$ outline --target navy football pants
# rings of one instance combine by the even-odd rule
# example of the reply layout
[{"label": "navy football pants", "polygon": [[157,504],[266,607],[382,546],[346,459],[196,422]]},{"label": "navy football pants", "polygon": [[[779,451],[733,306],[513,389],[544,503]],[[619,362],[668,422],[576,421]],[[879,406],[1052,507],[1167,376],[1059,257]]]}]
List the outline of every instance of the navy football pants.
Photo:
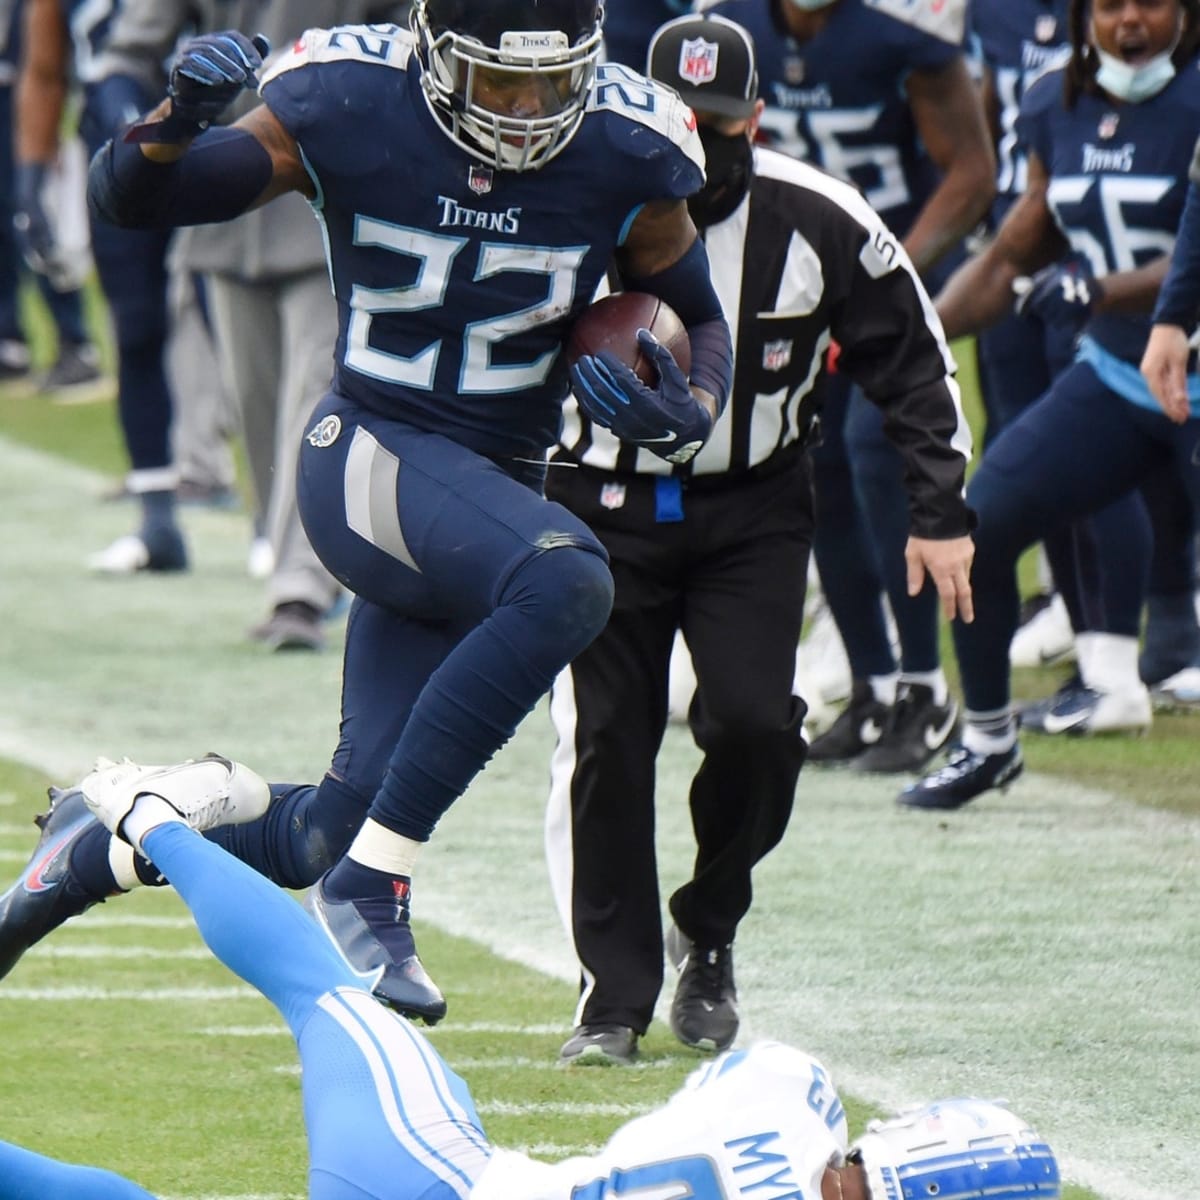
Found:
[{"label": "navy football pants", "polygon": [[262,822],[221,835],[230,849],[280,882],[296,888],[311,883],[341,854],[370,804],[370,817],[397,833],[421,842],[549,688],[559,671],[592,641],[608,620],[613,586],[604,549],[582,521],[540,495],[544,466],[512,460],[508,470],[446,438],[391,421],[331,394],[318,407],[300,455],[298,498],[306,531],[323,564],[356,596],[347,627],[340,740],[321,788],[277,788],[277,803]]},{"label": "navy football pants", "polygon": [[[1009,646],[1020,615],[1016,568],[1021,552],[1045,535],[1119,501],[1155,474],[1177,471],[1195,512],[1200,510],[1200,419],[1176,426],[1158,412],[1136,406],[1105,387],[1089,365],[1077,362],[1057,378],[1049,393],[1000,434],[985,455],[968,488],[968,500],[979,516],[972,580],[975,593],[975,621],[970,625],[955,621],[953,631],[967,709],[979,712],[996,711],[1009,703]],[[1144,598],[1149,570],[1149,545],[1140,545],[1122,566],[1127,582]]]}]

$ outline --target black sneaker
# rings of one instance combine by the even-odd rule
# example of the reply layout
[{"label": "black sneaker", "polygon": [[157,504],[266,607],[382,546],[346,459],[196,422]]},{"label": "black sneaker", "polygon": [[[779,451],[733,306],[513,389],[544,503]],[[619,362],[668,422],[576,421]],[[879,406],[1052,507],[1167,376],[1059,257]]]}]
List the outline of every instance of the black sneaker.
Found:
[{"label": "black sneaker", "polygon": [[322,614],[316,607],[304,601],[288,601],[276,605],[268,619],[250,630],[250,639],[261,642],[272,651],[300,650],[307,651],[321,651],[327,643],[322,625]]},{"label": "black sneaker", "polygon": [[1046,717],[1060,707],[1073,704],[1077,694],[1086,690],[1079,672],[1075,672],[1050,696],[1020,704],[1018,708],[1018,719],[1022,730],[1046,734]]},{"label": "black sneaker", "polygon": [[950,697],[945,704],[935,704],[933,688],[915,683],[901,683],[896,702],[889,712],[887,722],[881,738],[853,762],[857,770],[878,773],[894,773],[919,771],[941,750],[946,746],[958,729],[958,706]]},{"label": "black sneaker", "polygon": [[814,739],[809,747],[807,757],[810,762],[825,763],[849,763],[880,741],[886,727],[890,711],[889,706],[877,700],[868,681],[857,680],[853,682],[850,700],[829,729]]},{"label": "black sneaker", "polygon": [[559,1064],[600,1065],[628,1065],[638,1058],[638,1033],[630,1027],[617,1024],[585,1024],[576,1027],[571,1036],[562,1046],[559,1056]]},{"label": "black sneaker", "polygon": [[47,812],[34,818],[42,833],[28,864],[18,879],[0,898],[0,978],[4,977],[29,948],[66,920],[83,912],[97,902],[78,887],[70,872],[71,851],[83,833],[98,823],[87,807],[80,790],[50,788],[50,806]]},{"label": "black sneaker", "polygon": [[103,375],[97,350],[91,343],[68,343],[62,345],[56,362],[46,373],[39,384],[38,391],[51,396],[54,402],[60,404],[86,404],[109,398],[115,391],[114,382]]},{"label": "black sneaker", "polygon": [[706,947],[695,944],[673,925],[666,936],[666,952],[679,977],[670,1010],[669,1024],[677,1039],[685,1045],[705,1050],[722,1051],[729,1047],[736,1037],[739,1026],[733,970],[732,945]]},{"label": "black sneaker", "polygon": [[[432,1027],[447,1014],[446,1000],[419,960],[410,930],[406,940],[410,953],[397,955],[386,948],[352,900],[334,900],[325,895],[323,876],[307,893],[304,904],[353,970],[370,978],[372,993],[383,1003],[411,1019],[419,1019]],[[407,928],[407,914],[396,920]],[[394,936],[397,931],[394,927],[389,932]]]},{"label": "black sneaker", "polygon": [[899,804],[915,808],[948,810],[960,807],[987,790],[1004,789],[1022,773],[1024,765],[1019,742],[1004,752],[988,755],[973,752],[961,745],[951,748],[945,764],[903,790],[897,798]]}]

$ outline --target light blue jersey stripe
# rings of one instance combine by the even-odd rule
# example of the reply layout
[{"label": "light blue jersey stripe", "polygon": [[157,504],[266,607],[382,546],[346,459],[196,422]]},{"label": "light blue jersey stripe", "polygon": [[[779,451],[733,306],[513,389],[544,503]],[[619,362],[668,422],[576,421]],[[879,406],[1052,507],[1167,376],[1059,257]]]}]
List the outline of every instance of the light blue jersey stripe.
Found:
[{"label": "light blue jersey stripe", "polygon": [[[1091,365],[1099,378],[1108,388],[1133,404],[1162,415],[1162,409],[1150,391],[1144,378],[1135,366],[1111,354],[1102,347],[1090,335],[1084,335],[1079,342],[1076,359]],[[1191,416],[1200,418],[1200,375],[1192,374],[1187,376],[1187,385]]]}]

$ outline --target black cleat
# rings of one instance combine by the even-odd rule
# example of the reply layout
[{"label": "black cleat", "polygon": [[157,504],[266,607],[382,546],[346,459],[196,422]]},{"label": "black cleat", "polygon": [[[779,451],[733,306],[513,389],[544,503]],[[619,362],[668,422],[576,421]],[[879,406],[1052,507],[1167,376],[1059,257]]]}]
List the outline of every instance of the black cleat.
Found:
[{"label": "black cleat", "polygon": [[88,808],[79,789],[63,790],[51,787],[49,791],[50,806],[47,812],[34,818],[42,833],[30,861],[18,879],[0,898],[0,979],[7,975],[27,950],[66,920],[83,912],[97,901],[80,889],[71,876],[70,867],[71,851],[83,833],[98,823]]},{"label": "black cleat", "polygon": [[932,687],[914,683],[900,683],[895,705],[889,710],[882,737],[853,762],[854,769],[875,773],[898,773],[919,771],[941,750],[947,745],[958,729],[958,705],[949,697],[945,704],[936,704]]},{"label": "black cleat", "polygon": [[666,935],[666,952],[679,977],[670,1010],[669,1024],[677,1039],[685,1045],[706,1050],[723,1051],[733,1043],[739,1028],[739,1018],[736,1005],[737,996],[733,975],[732,945],[705,947],[691,942],[676,925]]},{"label": "black cleat", "polygon": [[848,764],[877,744],[884,734],[890,715],[889,706],[877,700],[868,681],[854,680],[849,702],[828,730],[816,737],[809,746],[807,758],[810,762],[830,764]]},{"label": "black cleat", "polygon": [[638,1054],[638,1033],[630,1027],[617,1024],[585,1024],[576,1027],[570,1037],[560,1049],[559,1064],[614,1065],[627,1065],[636,1061]]},{"label": "black cleat", "polygon": [[[334,900],[325,895],[323,876],[307,893],[303,905],[315,919],[353,970],[367,978],[375,998],[408,1018],[421,1020],[428,1025],[433,1026],[446,1015],[448,1003],[419,960],[408,923],[407,913],[393,903],[396,925],[404,925],[407,935],[398,940],[407,942],[409,953],[398,955],[388,949],[374,931],[353,900]],[[394,939],[398,931],[394,927],[388,931]]]},{"label": "black cleat", "polygon": [[1022,773],[1024,765],[1019,742],[1014,744],[1009,750],[989,755],[975,753],[960,745],[951,748],[945,764],[904,789],[896,799],[899,804],[915,808],[948,810],[957,809],[984,792],[993,789],[1005,789]]}]

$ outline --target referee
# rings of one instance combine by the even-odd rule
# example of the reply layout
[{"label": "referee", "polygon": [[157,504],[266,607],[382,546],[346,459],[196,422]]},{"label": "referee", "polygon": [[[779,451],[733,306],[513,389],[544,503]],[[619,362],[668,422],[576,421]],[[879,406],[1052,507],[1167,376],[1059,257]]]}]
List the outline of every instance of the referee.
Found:
[{"label": "referee", "polygon": [[569,403],[546,492],[589,523],[608,550],[617,594],[606,630],[560,675],[551,697],[557,740],[545,837],[555,896],[581,966],[581,997],[563,1061],[630,1061],[650,1022],[663,979],[664,942],[655,851],[655,761],[667,720],[669,659],[676,630],[683,630],[698,682],[688,724],[703,758],[688,795],[697,846],[693,877],[672,893],[666,951],[680,975],[670,1013],[672,1031],[685,1045],[723,1050],[739,1030],[731,945],[751,902],[751,869],[784,836],[806,747],[801,728],[807,706],[791,692],[815,514],[807,452],[833,345],[840,346],[839,367],[885,410],[888,434],[904,456],[911,512],[910,589],[933,575],[948,615],[971,616],[968,576],[972,547],[962,485],[970,444],[947,346],[929,300],[898,240],[853,188],[787,156],[752,145],[761,112],[753,43],[744,29],[725,18],[688,15],[662,25],[649,46],[649,74],[678,90],[695,111],[707,159],[707,183],[689,201],[735,341],[732,399],[704,449],[683,469],[616,439]]}]

